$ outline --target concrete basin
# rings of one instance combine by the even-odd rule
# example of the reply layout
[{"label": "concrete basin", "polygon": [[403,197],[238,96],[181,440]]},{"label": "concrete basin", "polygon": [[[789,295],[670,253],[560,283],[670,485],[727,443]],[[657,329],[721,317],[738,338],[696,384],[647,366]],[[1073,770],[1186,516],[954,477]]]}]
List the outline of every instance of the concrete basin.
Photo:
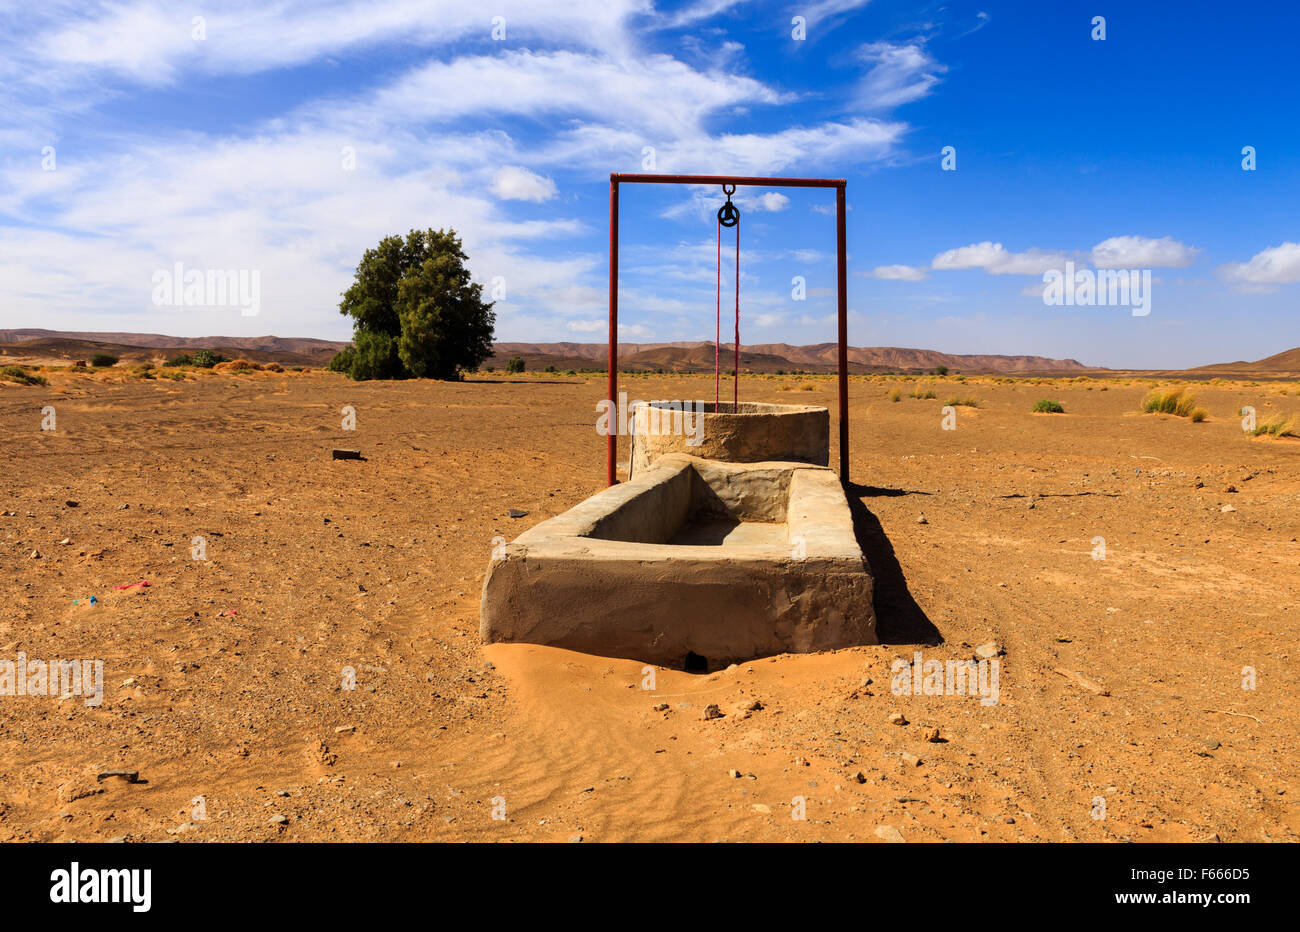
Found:
[{"label": "concrete basin", "polygon": [[826,467],[791,461],[723,462],[672,452],[634,471],[634,479],[600,492],[561,515],[540,523],[497,552],[485,578],[481,606],[481,637],[484,642],[521,641],[675,666],[702,662],[710,667],[785,652],[807,652],[876,642],[872,580],[854,535],[850,511],[837,476]]}]

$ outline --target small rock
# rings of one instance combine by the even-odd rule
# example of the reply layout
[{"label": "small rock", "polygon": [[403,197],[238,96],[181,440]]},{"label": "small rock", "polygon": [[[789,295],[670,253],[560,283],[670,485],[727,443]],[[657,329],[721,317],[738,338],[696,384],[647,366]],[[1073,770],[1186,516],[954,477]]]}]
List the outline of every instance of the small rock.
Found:
[{"label": "small rock", "polygon": [[901,758],[905,764],[915,767],[921,767],[922,762],[919,756],[906,752],[902,752]]},{"label": "small rock", "polygon": [[521,518],[527,516],[530,512],[514,508],[510,508],[507,513],[510,518]]},{"label": "small rock", "polygon": [[975,647],[975,652],[976,656],[982,659],[991,659],[1005,654],[1004,649],[995,641],[990,641]]},{"label": "small rock", "polygon": [[1225,487],[1224,491],[1227,493],[1237,493],[1238,491],[1235,485],[1230,484]]},{"label": "small rock", "polygon": [[664,702],[665,703],[660,703],[652,707],[652,711],[661,712],[667,711],[671,708],[668,703]]},{"label": "small rock", "polygon": [[339,726],[334,729],[336,734],[349,734],[355,732],[356,727],[353,723],[348,725]]},{"label": "small rock", "polygon": [[905,843],[905,840],[897,828],[891,825],[881,825],[876,828],[874,833],[879,838],[888,843]]},{"label": "small rock", "polygon": [[42,554],[37,550],[33,550],[30,556],[31,559],[40,559]]},{"label": "small rock", "polygon": [[1236,511],[1235,507],[1230,504],[1226,504],[1221,507],[1221,513],[1227,513]]},{"label": "small rock", "polygon": [[925,515],[922,513],[916,518],[916,523],[924,525],[929,523]]},{"label": "small rock", "polygon": [[275,814],[268,820],[269,824],[279,826],[286,825],[289,821],[288,817],[283,814]]},{"label": "small rock", "polygon": [[765,804],[758,803],[752,805],[752,811],[762,814],[770,814],[771,810],[769,806]]},{"label": "small rock", "polygon": [[867,781],[867,776],[860,770],[852,774],[850,778],[853,782],[860,784],[865,784]]},{"label": "small rock", "polygon": [[59,544],[62,545],[68,545],[71,543],[70,538],[65,538],[61,540],[60,539]]},{"label": "small rock", "polygon": [[742,778],[742,773],[738,770],[733,768],[728,771],[728,775],[732,778]]},{"label": "small rock", "polygon": [[702,716],[704,720],[712,720],[722,718],[723,714],[717,704],[709,704],[704,708]]},{"label": "small rock", "polygon": [[934,727],[925,731],[923,737],[925,741],[933,743],[941,741],[940,728]]},{"label": "small rock", "polygon": [[580,834],[574,834],[568,838],[568,843],[583,843],[583,836]]},{"label": "small rock", "polygon": [[98,772],[96,780],[101,781],[111,778],[120,778],[131,784],[139,783],[139,772],[129,770],[115,769]]},{"label": "small rock", "polygon": [[902,726],[907,725],[908,723],[905,717],[900,713],[895,712],[890,714],[886,720],[891,724]]},{"label": "small rock", "polygon": [[65,503],[66,507],[74,508],[79,506],[79,501],[71,500],[66,500]]}]

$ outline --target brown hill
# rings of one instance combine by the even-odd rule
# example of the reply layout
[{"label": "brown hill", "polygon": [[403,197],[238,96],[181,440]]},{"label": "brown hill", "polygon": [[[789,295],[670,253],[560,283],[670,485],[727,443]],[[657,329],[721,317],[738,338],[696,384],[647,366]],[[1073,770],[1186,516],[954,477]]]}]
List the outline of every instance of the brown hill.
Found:
[{"label": "brown hill", "polygon": [[[850,372],[923,372],[945,365],[953,372],[1030,373],[1081,372],[1089,368],[1075,360],[1036,356],[970,355],[949,354],[936,351],[890,347],[849,347],[847,353]],[[629,343],[619,345],[619,367],[630,371],[661,369],[680,372],[712,371],[714,364],[714,346],[709,341],[641,344]],[[833,372],[837,370],[837,346],[833,342],[804,346],[784,344],[741,345],[741,369],[756,372],[790,371]],[[511,356],[522,356],[528,368],[605,368],[608,345],[595,343],[502,343],[496,343],[494,356],[489,365],[502,365]],[[732,353],[731,343],[722,347],[723,365]]]},{"label": "brown hill", "polygon": [[1237,375],[1269,377],[1300,375],[1300,346],[1253,362],[1241,361],[1208,365],[1189,370],[1191,372],[1226,376]]},{"label": "brown hill", "polygon": [[234,350],[246,358],[263,358],[320,366],[348,343],[311,338],[278,337],[273,335],[246,337],[213,336],[205,337],[180,337],[157,334],[117,332],[67,332],[43,329],[28,328],[0,330],[0,349],[9,349],[9,355],[15,355],[14,344],[22,344],[59,350],[64,344],[84,350],[85,345],[95,344],[94,352],[114,352],[113,346],[136,357],[140,349],[153,349],[160,355],[181,353],[203,348]]},{"label": "brown hill", "polygon": [[109,353],[127,361],[160,361],[203,348],[220,351],[228,357],[238,356],[258,362],[276,361],[282,364],[324,366],[346,343],[312,338],[252,337],[220,337],[188,338],[151,334],[78,332],[64,332],[35,329],[0,330],[0,355],[35,360],[67,360],[88,359],[93,353]]}]

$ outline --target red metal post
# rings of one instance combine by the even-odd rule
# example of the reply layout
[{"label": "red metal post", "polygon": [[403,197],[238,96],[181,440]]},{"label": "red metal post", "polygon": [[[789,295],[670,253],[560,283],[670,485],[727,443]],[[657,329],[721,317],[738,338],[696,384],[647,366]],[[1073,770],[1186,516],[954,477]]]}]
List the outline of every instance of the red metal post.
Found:
[{"label": "red metal post", "polygon": [[838,397],[840,473],[841,482],[847,485],[849,481],[848,393],[847,344],[847,274],[846,251],[846,208],[845,185],[841,180],[836,190],[837,228],[837,281],[838,303]]},{"label": "red metal post", "polygon": [[[617,403],[618,189],[620,183],[683,184],[824,188],[836,188],[837,226],[838,362],[840,477],[845,484],[849,481],[847,322],[846,200],[844,179],[742,177],[707,175],[676,175],[611,173],[610,216],[609,345],[609,395],[612,405]],[[616,483],[617,423],[613,423],[608,440],[608,481],[611,486]],[[735,361],[735,387],[733,398],[738,400],[739,334],[739,258],[737,254]],[[715,402],[716,396],[717,351],[715,348]],[[611,414],[615,419],[619,412],[615,409]],[[739,248],[737,230],[737,253]]]},{"label": "red metal post", "polygon": [[618,212],[619,181],[611,174],[610,193],[609,247],[609,285],[608,298],[609,320],[608,375],[608,398],[611,403],[609,433],[607,439],[607,481],[610,486],[616,484],[617,436],[621,413],[618,408],[617,379],[618,328],[617,323],[618,301]]}]

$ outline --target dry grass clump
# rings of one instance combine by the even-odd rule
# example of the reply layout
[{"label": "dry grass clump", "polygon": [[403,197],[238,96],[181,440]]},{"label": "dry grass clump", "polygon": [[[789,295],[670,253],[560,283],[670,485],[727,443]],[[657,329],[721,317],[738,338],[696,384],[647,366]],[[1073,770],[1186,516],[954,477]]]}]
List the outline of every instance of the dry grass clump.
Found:
[{"label": "dry grass clump", "polygon": [[954,407],[958,406],[979,407],[979,401],[972,397],[967,396],[965,397],[953,397],[948,399],[944,405]]},{"label": "dry grass clump", "polygon": [[214,368],[219,372],[261,371],[263,366],[255,362],[240,358],[216,364]]},{"label": "dry grass clump", "polygon": [[1251,436],[1258,436],[1265,435],[1273,437],[1300,437],[1300,424],[1294,416],[1290,417],[1282,415],[1277,415],[1258,425],[1251,432]]},{"label": "dry grass clump", "polygon": [[43,376],[30,373],[21,366],[12,365],[0,368],[0,380],[12,382],[23,385],[46,385],[48,380]]},{"label": "dry grass clump", "polygon": [[1194,422],[1202,422],[1208,413],[1205,409],[1196,406],[1196,396],[1184,386],[1167,389],[1153,389],[1143,401],[1141,408],[1145,413],[1171,414],[1180,417],[1187,417]]}]

